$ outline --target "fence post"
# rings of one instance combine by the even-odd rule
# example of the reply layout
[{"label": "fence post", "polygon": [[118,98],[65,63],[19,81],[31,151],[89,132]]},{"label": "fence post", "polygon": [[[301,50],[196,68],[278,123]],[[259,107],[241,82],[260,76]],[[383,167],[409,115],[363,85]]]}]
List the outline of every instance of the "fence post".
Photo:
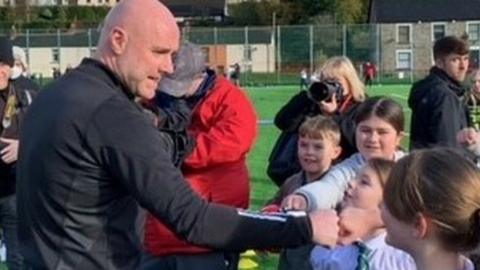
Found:
[{"label": "fence post", "polygon": [[87,32],[88,47],[89,51],[89,57],[92,57],[92,43],[91,28],[89,28]]},{"label": "fence post", "polygon": [[313,29],[313,25],[309,25],[309,51],[310,63],[309,61],[310,66],[309,68],[310,72],[309,73],[313,72],[314,58],[314,51],[313,36],[314,34]]},{"label": "fence post", "polygon": [[377,76],[375,76],[377,84],[378,82],[379,84],[379,79],[381,75],[383,78],[383,67],[381,59],[381,37],[380,24],[376,24],[376,64],[378,68],[377,69]]},{"label": "fence post", "polygon": [[247,66],[249,59],[249,53],[252,53],[248,50],[250,50],[249,45],[249,38],[248,31],[249,27],[247,26],[245,26],[244,31],[244,48],[243,61],[242,59],[243,65],[243,74],[245,75],[240,77],[241,82],[242,81],[242,77],[244,78],[243,82],[240,84],[243,85],[244,85],[246,80],[247,81],[248,81],[248,77]]},{"label": "fence post", "polygon": [[[214,37],[214,49],[213,62],[215,66],[214,69],[215,71],[219,71],[217,70],[219,63],[217,62],[218,56],[217,58],[217,53],[218,35],[218,31],[217,27],[214,27],[213,33]],[[210,61],[210,59],[207,59],[207,61]]]},{"label": "fence post", "polygon": [[347,56],[347,43],[346,45],[347,39],[347,29],[346,24],[343,24],[342,27],[342,54],[343,56]]},{"label": "fence post", "polygon": [[60,29],[57,29],[57,42],[58,58],[58,67],[60,71],[61,69],[61,36]]},{"label": "fence post", "polygon": [[277,55],[277,61],[276,59],[277,65],[277,84],[280,84],[280,74],[282,69],[281,68],[282,61],[281,58],[281,30],[280,26],[277,26],[277,33],[276,31],[277,37],[277,49],[276,47]]},{"label": "fence post", "polygon": [[26,29],[25,32],[25,39],[26,39],[25,44],[26,58],[27,64],[30,68],[30,50],[29,29]]}]

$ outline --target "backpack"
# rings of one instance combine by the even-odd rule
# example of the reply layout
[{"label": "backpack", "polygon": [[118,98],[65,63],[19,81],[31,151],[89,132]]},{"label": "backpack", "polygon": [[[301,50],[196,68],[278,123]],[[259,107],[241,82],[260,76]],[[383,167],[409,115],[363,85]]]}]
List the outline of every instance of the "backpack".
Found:
[{"label": "backpack", "polygon": [[297,150],[298,132],[287,132],[283,131],[279,136],[268,159],[269,163],[267,167],[267,175],[274,181],[277,186],[281,186],[287,178],[301,170],[301,167],[298,158],[297,154]]}]

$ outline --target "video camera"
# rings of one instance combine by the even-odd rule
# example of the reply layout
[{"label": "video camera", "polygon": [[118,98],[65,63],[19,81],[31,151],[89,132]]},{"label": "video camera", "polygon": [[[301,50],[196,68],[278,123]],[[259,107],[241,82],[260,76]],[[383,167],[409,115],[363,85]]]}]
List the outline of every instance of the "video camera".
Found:
[{"label": "video camera", "polygon": [[343,88],[341,84],[337,81],[333,80],[324,80],[322,81],[312,83],[307,91],[309,96],[312,100],[316,102],[327,101],[331,101],[334,93],[338,102],[343,94]]}]

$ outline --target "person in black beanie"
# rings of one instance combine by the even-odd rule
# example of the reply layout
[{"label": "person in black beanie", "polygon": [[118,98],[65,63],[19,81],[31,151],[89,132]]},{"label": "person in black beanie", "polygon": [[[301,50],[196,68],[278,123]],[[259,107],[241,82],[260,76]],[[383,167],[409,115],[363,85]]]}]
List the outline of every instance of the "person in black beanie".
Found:
[{"label": "person in black beanie", "polygon": [[7,252],[7,265],[10,270],[18,269],[22,269],[23,259],[18,250],[16,201],[15,190],[15,165],[18,157],[19,135],[20,126],[26,109],[31,102],[32,96],[29,91],[20,87],[11,80],[12,70],[14,63],[14,59],[11,41],[5,38],[0,38],[0,115],[1,119],[0,126],[0,226],[3,231],[4,240],[6,244]]}]

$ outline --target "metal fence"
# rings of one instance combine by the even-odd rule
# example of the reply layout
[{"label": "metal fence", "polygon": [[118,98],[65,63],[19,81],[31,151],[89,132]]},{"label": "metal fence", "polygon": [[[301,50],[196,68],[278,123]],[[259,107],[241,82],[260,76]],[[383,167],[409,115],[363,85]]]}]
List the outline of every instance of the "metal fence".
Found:
[{"label": "metal fence", "polygon": [[[412,82],[425,74],[433,63],[431,50],[435,38],[445,35],[460,35],[471,32],[472,24],[461,22],[442,23],[443,34],[439,33],[438,24],[422,23],[415,24],[343,25],[316,25],[220,28],[182,28],[182,37],[205,48],[209,64],[220,72],[228,72],[228,67],[234,63],[239,63],[242,71],[241,80],[243,84],[298,84],[301,69],[305,68],[311,72],[317,68],[328,58],[332,56],[341,55],[349,57],[361,73],[362,64],[368,61],[374,63],[378,70],[377,81],[385,83],[392,82]],[[13,32],[14,43],[26,49],[29,64],[33,71],[48,76],[44,70],[56,67],[62,70],[68,65],[76,65],[84,56],[89,56],[95,49],[99,34],[96,29],[76,30],[67,31],[53,30],[29,30]],[[478,27],[476,36],[471,35],[473,59],[479,59],[478,47],[480,26]],[[48,48],[41,57],[36,50]],[[43,61],[40,66],[36,61]]]}]

